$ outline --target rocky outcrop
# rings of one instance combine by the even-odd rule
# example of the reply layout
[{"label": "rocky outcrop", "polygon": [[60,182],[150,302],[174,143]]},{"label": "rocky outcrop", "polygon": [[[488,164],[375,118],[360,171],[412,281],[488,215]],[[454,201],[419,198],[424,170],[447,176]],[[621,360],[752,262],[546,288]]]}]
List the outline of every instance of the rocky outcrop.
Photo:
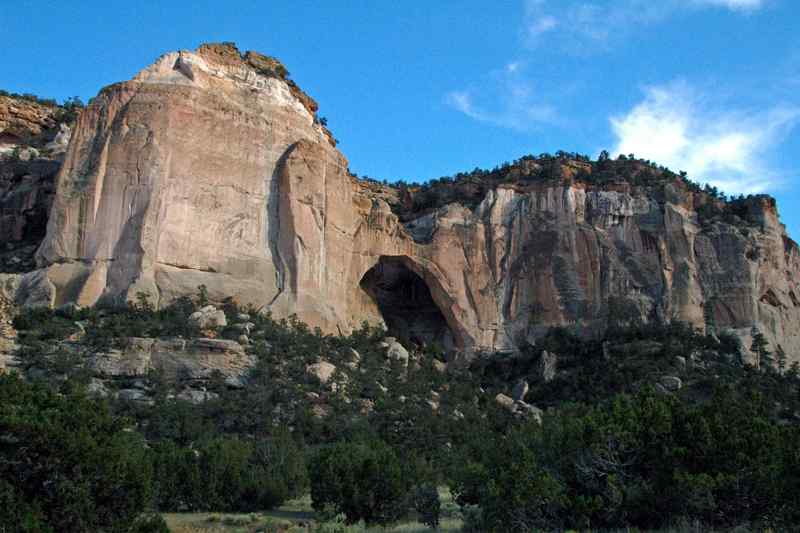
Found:
[{"label": "rocky outcrop", "polygon": [[147,294],[152,302],[163,304],[204,284],[212,297],[232,296],[261,307],[277,298],[283,290],[285,274],[277,243],[279,224],[278,170],[287,150],[301,139],[320,146],[322,151],[346,166],[314,118],[311,106],[288,81],[262,67],[256,68],[231,45],[207,45],[195,51],[166,54],[132,80],[105,88],[80,116],[58,182],[58,193],[49,222],[48,233],[38,253],[39,265],[49,266],[48,276],[57,289],[57,302],[71,301],[86,304]]},{"label": "rocky outcrop", "polygon": [[208,305],[203,307],[189,316],[189,322],[201,330],[214,329],[227,326],[227,320],[224,311],[215,307],[212,305]]},{"label": "rocky outcrop", "polygon": [[323,361],[306,366],[306,373],[317,380],[323,385],[328,383],[336,370],[336,366],[326,361]]},{"label": "rocky outcrop", "polygon": [[545,350],[541,354],[539,362],[537,366],[537,372],[540,378],[545,382],[549,382],[555,379],[557,368],[558,359],[556,355],[552,354]]},{"label": "rocky outcrop", "polygon": [[227,385],[234,387],[242,386],[249,372],[256,363],[256,357],[246,353],[242,346],[230,340],[200,338],[191,340],[180,339],[126,338],[125,347],[93,355],[89,363],[90,370],[99,378],[146,378],[150,372],[159,372],[167,381],[194,384],[207,381],[216,375],[220,376]]},{"label": "rocky outcrop", "polygon": [[[662,319],[686,321],[698,327],[741,334],[747,347],[753,325],[794,358],[800,356],[799,248],[785,233],[770,199],[758,197],[744,207],[743,219],[699,216],[700,207],[716,201],[674,176],[641,185],[592,177],[593,163],[561,157],[542,162],[525,159],[507,169],[501,181],[462,179],[450,200],[417,211],[413,193],[355,179],[316,116],[316,104],[291,82],[278,62],[255,53],[242,54],[231,45],[206,45],[197,50],[168,53],[132,80],[107,87],[80,116],[61,172],[46,236],[36,256],[43,280],[53,288],[53,304],[125,301],[143,292],[157,305],[164,305],[205,285],[212,301],[230,297],[281,317],[292,315],[327,332],[348,332],[365,321],[382,323],[412,344],[437,344],[454,354],[489,350],[513,352],[533,343],[551,326],[567,325],[587,335],[602,330],[611,321]],[[530,178],[547,167],[549,179]]]},{"label": "rocky outcrop", "polygon": [[9,153],[19,146],[40,146],[54,138],[59,128],[59,106],[54,103],[46,103],[28,98],[0,95],[0,154]]},{"label": "rocky outcrop", "polygon": [[524,380],[519,380],[512,390],[512,397],[513,401],[524,401],[527,394],[529,390],[529,383]]},{"label": "rocky outcrop", "polygon": [[65,109],[52,102],[46,102],[29,97],[16,97],[0,95],[0,272],[28,272],[34,268],[34,254],[45,235],[49,211],[53,201],[55,190],[55,177],[60,167],[60,159],[63,155],[69,142],[71,129],[67,121],[71,119]]},{"label": "rocky outcrop", "polygon": [[17,333],[12,323],[14,306],[14,302],[7,297],[4,285],[0,279],[0,374],[16,367],[18,362],[15,353],[18,347],[16,341]]}]

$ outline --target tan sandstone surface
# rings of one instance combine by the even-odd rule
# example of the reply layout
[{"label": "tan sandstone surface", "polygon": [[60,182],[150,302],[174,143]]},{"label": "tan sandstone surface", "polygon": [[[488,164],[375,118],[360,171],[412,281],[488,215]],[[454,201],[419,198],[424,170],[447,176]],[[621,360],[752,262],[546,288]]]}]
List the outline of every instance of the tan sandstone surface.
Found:
[{"label": "tan sandstone surface", "polygon": [[565,162],[560,182],[497,185],[490,188],[474,208],[454,202],[401,219],[390,205],[404,202],[398,191],[355,179],[325,129],[315,120],[316,104],[280,73],[280,63],[254,53],[242,55],[230,45],[206,45],[197,50],[168,53],[130,81],[106,87],[80,117],[58,178],[56,198],[37,258],[40,269],[23,277],[17,303],[82,304],[133,299],[141,291],[160,306],[205,285],[212,301],[229,297],[279,316],[294,315],[329,332],[349,332],[366,320],[408,330],[411,340],[435,341],[457,351],[515,350],[534,340],[551,325],[568,325],[588,334],[605,326],[611,308],[641,317],[685,320],[697,326],[736,330],[746,343],[753,325],[791,355],[800,354],[800,304],[797,299],[798,249],[779,222],[776,209],[767,199],[755,199],[748,207],[753,223],[746,226],[717,221],[701,225],[695,208],[700,196],[678,181],[663,184],[656,190],[632,186],[598,187],[575,178],[585,164]]}]

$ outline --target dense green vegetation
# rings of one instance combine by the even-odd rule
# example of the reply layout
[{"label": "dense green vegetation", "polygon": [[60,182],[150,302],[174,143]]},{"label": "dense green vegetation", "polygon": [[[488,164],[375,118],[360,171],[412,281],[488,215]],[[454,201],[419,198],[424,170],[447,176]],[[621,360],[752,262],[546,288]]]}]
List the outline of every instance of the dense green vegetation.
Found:
[{"label": "dense green vegetation", "polygon": [[[608,152],[603,151],[595,161],[583,154],[559,151],[554,154],[527,155],[511,162],[506,162],[491,169],[476,168],[471,171],[432,179],[422,183],[409,183],[403,180],[383,184],[398,188],[400,201],[390,207],[404,222],[451,203],[458,203],[474,210],[486,196],[487,192],[501,185],[529,186],[537,184],[553,184],[567,181],[583,183],[592,188],[611,184],[648,189],[648,195],[660,202],[665,201],[665,185],[674,184],[698,196],[694,203],[700,222],[704,225],[717,220],[736,225],[758,224],[756,205],[764,201],[774,206],[774,199],[766,195],[728,196],[716,187],[708,184],[702,186],[689,178],[686,172],[675,172],[651,161],[637,158],[632,154],[611,158]],[[368,181],[379,183],[365,175],[361,177]]]},{"label": "dense green vegetation", "polygon": [[[188,316],[206,300],[204,293],[156,312],[144,299],[126,308],[27,310],[15,319],[23,348],[20,354],[30,379],[0,378],[0,514],[0,522],[21,531],[158,531],[162,524],[144,513],[156,511],[252,511],[268,509],[310,491],[314,508],[324,517],[339,515],[344,522],[390,523],[409,513],[430,524],[437,523],[440,503],[434,486],[448,485],[464,508],[465,530],[484,531],[560,530],[564,528],[655,528],[686,523],[704,529],[744,526],[785,531],[799,523],[800,457],[800,382],[797,365],[755,368],[745,364],[736,337],[707,335],[682,324],[621,324],[611,327],[603,338],[586,339],[560,327],[518,355],[484,354],[466,368],[437,372],[432,362],[445,356],[432,347],[416,354],[407,369],[387,359],[378,344],[383,332],[367,326],[349,336],[328,336],[299,322],[249,313],[259,334],[247,349],[259,359],[244,389],[211,378],[205,386],[217,395],[198,405],[175,397],[173,384],[158,375],[150,375],[151,402],[89,397],[84,389],[92,380],[84,361],[95,351],[122,347],[129,336],[198,336],[200,332],[188,326]],[[525,401],[546,410],[542,424],[507,411],[493,399],[523,378],[531,385]],[[307,375],[306,366],[323,358],[338,366],[334,388]],[[557,355],[557,371],[551,380],[541,378],[539,364],[544,350]],[[659,385],[665,375],[683,384],[670,392]],[[223,307],[230,317],[243,311],[229,301]],[[240,333],[231,325],[218,333],[231,339]],[[358,366],[350,367],[352,349],[361,354]],[[766,346],[756,346],[766,359],[774,357]]]},{"label": "dense green vegetation", "polygon": [[717,391],[710,403],[694,404],[645,390],[633,395],[621,395],[596,406],[572,405],[546,416],[542,425],[530,423],[510,431],[503,439],[487,441],[478,437],[460,468],[453,469],[454,489],[462,503],[479,505],[485,531],[528,531],[539,529],[581,528],[664,527],[676,523],[701,524],[705,527],[729,527],[754,523],[785,532],[800,523],[800,510],[796,496],[800,481],[800,432],[797,425],[779,425],[770,418],[770,407],[761,395],[742,395],[729,390]]},{"label": "dense green vegetation", "polygon": [[410,473],[406,471],[392,448],[382,441],[375,438],[362,441],[342,442],[323,447],[312,456],[309,463],[309,471],[311,475],[311,495],[314,507],[319,512],[328,512],[333,515],[343,514],[350,523],[362,520],[368,523],[388,524],[397,520],[404,512],[402,505],[410,487]]},{"label": "dense green vegetation", "polygon": [[5,504],[0,507],[0,523],[24,531],[84,532],[89,531],[129,531],[145,506],[151,494],[152,473],[144,440],[137,432],[131,430],[131,422],[112,413],[106,404],[87,397],[85,393],[66,383],[57,391],[42,385],[30,385],[15,377],[0,376],[0,499]]}]

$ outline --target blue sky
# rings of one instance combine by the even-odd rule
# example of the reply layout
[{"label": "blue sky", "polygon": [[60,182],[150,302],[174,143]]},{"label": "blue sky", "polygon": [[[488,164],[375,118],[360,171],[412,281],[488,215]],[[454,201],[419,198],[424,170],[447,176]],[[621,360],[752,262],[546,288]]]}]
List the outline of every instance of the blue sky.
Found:
[{"label": "blue sky", "polygon": [[766,191],[776,196],[791,235],[800,239],[800,196],[795,185],[800,178],[800,41],[800,3],[796,0],[644,0],[372,1],[204,1],[186,2],[93,0],[73,1],[16,1],[13,9],[0,9],[0,88],[60,99],[78,94],[86,101],[104,85],[129,78],[165,51],[194,48],[202,42],[227,40],[281,58],[299,85],[316,98],[354,172],[382,179],[418,181],[479,167],[491,167],[526,154],[565,150],[597,155],[601,149],[638,155],[689,173],[693,180],[714,183],[730,193]]}]

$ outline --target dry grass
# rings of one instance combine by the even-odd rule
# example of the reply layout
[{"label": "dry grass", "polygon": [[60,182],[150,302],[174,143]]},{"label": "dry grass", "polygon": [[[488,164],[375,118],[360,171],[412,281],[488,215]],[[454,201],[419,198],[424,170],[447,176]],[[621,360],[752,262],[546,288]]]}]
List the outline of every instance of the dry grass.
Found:
[{"label": "dry grass", "polygon": [[[207,513],[177,513],[163,514],[172,533],[364,533],[435,533],[432,529],[410,518],[398,524],[386,527],[367,527],[363,524],[345,525],[336,521],[318,522],[311,507],[310,496],[290,501],[279,508],[268,512],[243,514]],[[462,528],[461,514],[451,495],[447,489],[440,489],[442,504],[442,518],[440,526],[436,533],[458,533]],[[700,528],[687,526],[663,529],[657,533],[711,533]],[[640,530],[632,528],[604,533],[645,533]],[[754,530],[744,527],[736,528],[732,533],[750,533]]]},{"label": "dry grass", "polygon": [[[216,513],[168,513],[163,515],[172,533],[317,533],[430,533],[434,531],[423,524],[410,519],[399,524],[387,527],[367,527],[362,524],[346,526],[334,521],[319,523],[315,520],[310,498],[306,497],[288,502],[277,509],[261,513],[236,514]],[[448,490],[442,490],[442,519],[438,533],[455,533],[461,530],[460,514]]]}]

